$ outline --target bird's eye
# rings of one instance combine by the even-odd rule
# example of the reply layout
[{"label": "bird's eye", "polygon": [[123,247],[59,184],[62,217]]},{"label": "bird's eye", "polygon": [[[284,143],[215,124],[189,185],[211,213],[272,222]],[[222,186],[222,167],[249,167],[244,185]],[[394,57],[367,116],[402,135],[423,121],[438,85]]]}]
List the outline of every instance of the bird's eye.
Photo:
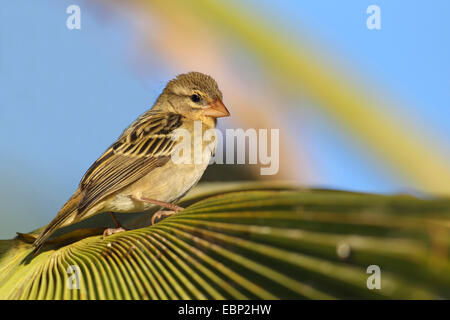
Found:
[{"label": "bird's eye", "polygon": [[197,94],[192,94],[194,95],[190,95],[192,96],[190,97],[192,101],[196,103],[200,102],[201,99],[199,95]]}]

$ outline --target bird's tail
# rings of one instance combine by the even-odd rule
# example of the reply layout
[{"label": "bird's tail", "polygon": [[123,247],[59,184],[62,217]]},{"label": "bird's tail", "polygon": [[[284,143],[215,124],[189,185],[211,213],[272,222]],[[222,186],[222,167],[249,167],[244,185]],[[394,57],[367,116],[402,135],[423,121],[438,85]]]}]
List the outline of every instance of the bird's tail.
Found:
[{"label": "bird's tail", "polygon": [[68,220],[73,219],[77,213],[78,209],[78,204],[82,198],[82,194],[78,188],[76,191],[60,210],[57,215],[46,227],[40,234],[36,239],[32,245],[36,247],[35,252],[37,252],[54,232],[61,227],[65,225]]}]

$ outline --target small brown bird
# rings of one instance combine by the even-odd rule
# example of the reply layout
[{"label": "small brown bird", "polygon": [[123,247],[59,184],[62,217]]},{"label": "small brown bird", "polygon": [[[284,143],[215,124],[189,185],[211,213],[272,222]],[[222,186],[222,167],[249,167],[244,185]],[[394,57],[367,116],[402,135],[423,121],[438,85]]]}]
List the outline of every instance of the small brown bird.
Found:
[{"label": "small brown bird", "polygon": [[[200,161],[173,161],[172,157],[181,141],[174,138],[177,130],[184,129],[193,137],[195,124],[200,122],[202,133],[215,127],[216,118],[229,116],[230,114],[222,102],[223,97],[215,80],[209,76],[195,71],[179,75],[169,82],[151,109],[143,114],[125,130],[122,134],[88,170],[83,177],[76,191],[42,232],[33,244],[38,250],[57,229],[80,221],[102,212],[110,212],[117,229],[106,229],[104,236],[124,231],[112,212],[143,212],[158,206],[170,209],[170,211],[159,211],[153,218],[170,215],[184,209],[173,204],[182,197],[198,182],[207,166],[216,147],[215,133],[212,145],[208,144],[210,149]],[[192,151],[197,147],[198,141],[191,139]],[[207,147],[202,145],[202,152]]]}]

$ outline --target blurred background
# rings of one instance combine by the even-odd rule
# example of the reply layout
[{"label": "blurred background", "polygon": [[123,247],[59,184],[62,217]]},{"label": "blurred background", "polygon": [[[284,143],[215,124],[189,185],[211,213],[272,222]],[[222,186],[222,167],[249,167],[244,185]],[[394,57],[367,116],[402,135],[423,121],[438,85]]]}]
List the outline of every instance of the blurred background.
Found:
[{"label": "blurred background", "polygon": [[[0,133],[2,140],[0,151],[0,239],[13,237],[16,231],[27,232],[47,224],[75,189],[85,171],[137,116],[150,107],[169,79],[180,73],[194,70],[210,74],[219,82],[232,117],[220,121],[219,128],[276,128],[280,130],[280,170],[276,176],[260,176],[258,165],[213,165],[207,171],[203,180],[285,180],[307,187],[321,187],[379,193],[409,193],[421,195],[450,195],[450,44],[448,40],[450,3],[446,0],[424,1],[372,1],[358,0],[282,1],[254,0],[236,1],[178,0],[164,1],[86,1],[18,0],[2,2],[0,6]],[[368,30],[366,23],[370,15],[365,11],[373,3],[381,8],[381,30]],[[81,10],[81,28],[70,30],[66,25],[69,5],[78,5]]]}]

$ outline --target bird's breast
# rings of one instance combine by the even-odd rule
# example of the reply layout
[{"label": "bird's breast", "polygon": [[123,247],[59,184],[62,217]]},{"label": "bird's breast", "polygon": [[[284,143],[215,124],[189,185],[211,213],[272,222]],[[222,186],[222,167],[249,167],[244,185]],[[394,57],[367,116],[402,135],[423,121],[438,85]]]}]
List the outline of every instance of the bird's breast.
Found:
[{"label": "bird's breast", "polygon": [[[210,133],[207,141],[202,142],[201,146],[198,145],[199,141],[191,141],[191,158],[181,162],[179,157],[173,157],[164,165],[156,168],[139,180],[113,196],[107,203],[107,210],[118,212],[140,212],[152,209],[154,205],[142,201],[136,200],[142,198],[147,198],[167,202],[174,202],[186,194],[200,179],[208,165],[215,150],[216,146],[216,137],[211,138]],[[194,150],[201,152],[201,157],[195,157]],[[174,149],[180,151],[182,146]]]}]

